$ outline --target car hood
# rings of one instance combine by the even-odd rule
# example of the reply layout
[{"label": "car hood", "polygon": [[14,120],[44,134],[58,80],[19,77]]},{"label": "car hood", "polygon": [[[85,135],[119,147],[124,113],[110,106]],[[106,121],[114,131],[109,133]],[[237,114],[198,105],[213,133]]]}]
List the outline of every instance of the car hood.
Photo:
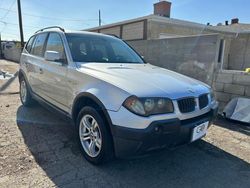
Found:
[{"label": "car hood", "polygon": [[167,97],[173,99],[185,97],[190,96],[198,96],[201,94],[209,92],[209,86],[201,82],[196,80],[172,71],[148,64],[133,64],[103,63],[86,63],[82,64],[79,64],[79,71],[88,74],[122,89],[132,95],[135,95],[139,97]]}]

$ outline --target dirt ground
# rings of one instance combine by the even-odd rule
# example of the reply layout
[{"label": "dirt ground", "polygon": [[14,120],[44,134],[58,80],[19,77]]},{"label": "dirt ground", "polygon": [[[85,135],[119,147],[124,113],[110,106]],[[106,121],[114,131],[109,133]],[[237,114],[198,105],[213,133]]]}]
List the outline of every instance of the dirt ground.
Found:
[{"label": "dirt ground", "polygon": [[[0,71],[8,72],[14,74],[15,74],[18,69],[19,65],[16,63],[10,62],[12,63],[8,62],[10,61],[0,60]],[[2,83],[6,83],[6,80],[0,79],[0,87],[4,84]]]},{"label": "dirt ground", "polygon": [[[19,99],[18,88],[18,81],[16,77],[0,94],[0,187],[115,187],[214,187],[235,187],[250,188],[250,128],[240,124],[227,121],[219,118],[210,128],[206,137],[201,140],[189,145],[184,146],[172,151],[166,150],[158,152],[146,157],[130,160],[117,160],[99,167],[90,164],[84,160],[80,152],[76,139],[76,135],[71,125],[66,121],[61,119],[56,115],[45,109],[39,105],[31,108],[27,108],[22,106]],[[12,74],[18,69],[18,65],[14,63],[0,60],[0,69],[4,69],[7,65],[14,70],[9,70]],[[6,83],[1,83],[0,88]]]}]

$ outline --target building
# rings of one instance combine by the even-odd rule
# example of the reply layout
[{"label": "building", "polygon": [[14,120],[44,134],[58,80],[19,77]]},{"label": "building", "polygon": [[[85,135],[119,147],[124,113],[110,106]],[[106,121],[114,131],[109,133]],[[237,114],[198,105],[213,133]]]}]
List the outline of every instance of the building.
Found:
[{"label": "building", "polygon": [[184,36],[191,35],[195,35],[203,33],[210,33],[209,28],[205,25],[197,23],[171,18],[170,19],[171,3],[166,1],[161,1],[154,4],[154,14],[133,19],[115,23],[93,28],[87,30],[90,31],[108,34],[112,34],[117,36],[125,40],[147,40],[168,37]]}]

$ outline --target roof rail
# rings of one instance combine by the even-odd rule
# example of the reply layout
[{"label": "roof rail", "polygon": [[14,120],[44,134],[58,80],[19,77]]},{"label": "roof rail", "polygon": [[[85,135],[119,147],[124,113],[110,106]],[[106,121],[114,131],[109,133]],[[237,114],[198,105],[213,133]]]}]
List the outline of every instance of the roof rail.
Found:
[{"label": "roof rail", "polygon": [[51,27],[46,27],[39,30],[34,33],[37,33],[41,31],[45,31],[43,30],[55,28],[59,29],[64,32],[66,31],[61,27],[57,26],[49,26]]}]

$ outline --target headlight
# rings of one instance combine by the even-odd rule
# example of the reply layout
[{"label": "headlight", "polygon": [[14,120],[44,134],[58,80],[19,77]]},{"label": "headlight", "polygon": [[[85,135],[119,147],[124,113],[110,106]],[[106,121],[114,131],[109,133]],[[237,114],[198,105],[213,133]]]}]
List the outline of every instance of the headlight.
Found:
[{"label": "headlight", "polygon": [[130,111],[138,115],[144,116],[148,116],[152,115],[161,114],[172,113],[174,110],[173,104],[171,100],[167,98],[160,98],[156,97],[150,98],[139,98],[135,96],[130,96],[132,97],[129,97],[124,101],[123,106],[129,110]]}]

